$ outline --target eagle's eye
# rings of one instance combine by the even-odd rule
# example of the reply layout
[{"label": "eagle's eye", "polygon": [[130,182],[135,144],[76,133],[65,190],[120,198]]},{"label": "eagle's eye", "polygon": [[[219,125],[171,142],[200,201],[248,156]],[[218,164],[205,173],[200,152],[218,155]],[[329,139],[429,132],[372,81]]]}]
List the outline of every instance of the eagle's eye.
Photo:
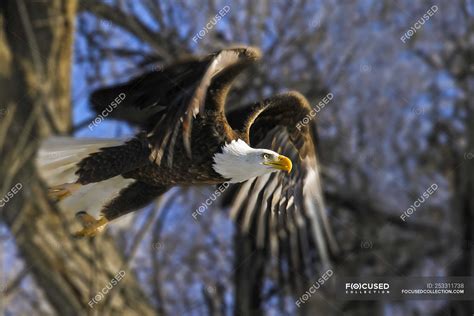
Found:
[{"label": "eagle's eye", "polygon": [[262,158],[266,160],[270,159],[270,154],[266,153],[265,153],[263,155],[262,153]]}]

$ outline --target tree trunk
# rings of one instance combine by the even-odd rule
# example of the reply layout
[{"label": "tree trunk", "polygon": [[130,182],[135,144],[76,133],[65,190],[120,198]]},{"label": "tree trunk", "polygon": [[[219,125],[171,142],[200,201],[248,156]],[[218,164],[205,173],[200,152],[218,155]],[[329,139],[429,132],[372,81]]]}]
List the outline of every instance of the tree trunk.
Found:
[{"label": "tree trunk", "polygon": [[[41,139],[52,133],[65,133],[71,128],[70,85],[74,22],[77,3],[73,0],[28,1],[23,0],[3,0],[0,6],[0,173],[1,180],[0,196],[5,197],[7,192],[20,191],[0,209],[1,218],[9,228],[26,263],[26,269],[32,273],[37,283],[58,315],[100,314],[153,315],[153,310],[133,275],[128,269],[121,252],[117,250],[112,239],[106,236],[92,242],[72,240],[69,228],[64,221],[64,217],[46,197],[44,185],[37,176],[34,164],[34,156]],[[90,299],[96,296],[122,269],[125,273],[124,277],[99,303],[89,306]]]}]

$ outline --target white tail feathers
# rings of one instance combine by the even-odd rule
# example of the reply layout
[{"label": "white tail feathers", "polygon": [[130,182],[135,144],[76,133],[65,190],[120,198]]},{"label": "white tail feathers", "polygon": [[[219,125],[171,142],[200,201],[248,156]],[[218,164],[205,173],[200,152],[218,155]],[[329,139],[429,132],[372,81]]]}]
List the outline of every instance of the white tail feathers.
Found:
[{"label": "white tail feathers", "polygon": [[90,154],[99,151],[100,148],[116,146],[123,144],[124,140],[114,139],[81,139],[70,137],[51,137],[44,142],[38,152],[37,161],[37,167],[41,177],[46,181],[49,186],[53,186],[65,183],[74,183],[77,179],[75,173],[77,169],[77,163]]},{"label": "white tail feathers", "polygon": [[[39,149],[36,161],[37,169],[40,175],[50,188],[52,187],[67,183],[74,183],[77,179],[76,171],[78,162],[85,158],[92,153],[96,152],[105,147],[119,146],[126,140],[118,139],[81,139],[70,137],[51,137],[44,142]],[[120,190],[132,183],[134,179],[126,179],[121,176],[116,177],[103,181],[82,186],[68,197],[59,202],[59,207],[68,214],[68,219],[72,220],[77,212],[84,211],[97,218],[99,212],[104,204],[116,196]]]}]

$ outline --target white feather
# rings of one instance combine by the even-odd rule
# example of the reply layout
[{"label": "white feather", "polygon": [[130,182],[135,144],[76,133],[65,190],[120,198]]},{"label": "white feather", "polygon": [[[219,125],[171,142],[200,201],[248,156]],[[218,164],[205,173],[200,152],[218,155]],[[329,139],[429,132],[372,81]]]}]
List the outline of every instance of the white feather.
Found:
[{"label": "white feather", "polygon": [[265,149],[257,149],[250,147],[247,143],[240,139],[227,143],[222,149],[222,153],[218,153],[214,155],[214,162],[213,167],[215,171],[225,178],[230,179],[229,183],[237,183],[245,181],[255,177],[264,175],[268,173],[277,171],[262,164],[262,154],[266,153],[272,155],[278,156],[278,153]]},{"label": "white feather", "polygon": [[[306,215],[310,222],[311,232],[315,237],[316,245],[321,256],[322,263],[326,267],[330,267],[330,262],[328,250],[326,243],[327,240],[331,249],[337,249],[337,244],[335,240],[326,214],[326,208],[322,197],[323,197],[320,177],[317,169],[312,168],[308,168],[307,175],[304,180],[304,186],[303,190],[304,204],[307,210]],[[317,166],[317,161],[313,158],[307,158],[305,162],[310,166]],[[297,223],[301,226],[306,225],[303,219]]]},{"label": "white feather", "polygon": [[199,107],[202,107],[204,102],[207,91],[211,83],[213,78],[226,68],[235,63],[239,60],[239,54],[232,50],[224,50],[217,55],[211,63],[205,73],[199,85],[194,94],[193,99],[200,106],[193,106],[193,115],[195,118],[199,111]]},{"label": "white feather", "polygon": [[[117,139],[81,139],[70,137],[53,137],[46,140],[39,149],[36,161],[37,170],[48,186],[51,187],[67,183],[73,183],[78,179],[75,173],[77,169],[77,163],[90,154],[98,151],[102,148],[122,145],[125,140]],[[80,211],[84,211],[97,218],[103,205],[115,197],[119,191],[135,181],[132,179],[126,179],[121,176],[118,176],[101,182],[84,185],[71,196],[61,201],[59,204],[60,209],[64,211],[67,216],[68,222],[74,219],[75,214]]]},{"label": "white feather", "polygon": [[51,137],[42,144],[38,152],[36,163],[41,177],[51,186],[59,185],[65,183],[71,183],[76,181],[77,177],[75,174],[77,168],[76,164],[81,160],[90,154],[99,151],[100,148],[121,145],[124,141],[112,139],[80,139],[69,137]]}]

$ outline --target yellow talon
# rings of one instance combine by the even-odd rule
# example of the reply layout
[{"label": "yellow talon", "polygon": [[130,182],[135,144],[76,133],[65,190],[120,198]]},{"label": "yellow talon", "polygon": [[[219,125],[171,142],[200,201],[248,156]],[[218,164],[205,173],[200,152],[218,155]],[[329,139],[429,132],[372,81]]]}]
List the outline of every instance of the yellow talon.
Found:
[{"label": "yellow talon", "polygon": [[79,238],[90,237],[94,237],[105,229],[108,223],[108,221],[105,217],[101,217],[97,220],[90,215],[84,212],[80,212],[75,216],[81,223],[84,227],[83,229],[73,234],[74,237]]},{"label": "yellow talon", "polygon": [[59,202],[66,198],[70,196],[76,191],[80,188],[81,184],[75,183],[66,183],[48,189],[48,197],[52,200],[56,202]]}]

